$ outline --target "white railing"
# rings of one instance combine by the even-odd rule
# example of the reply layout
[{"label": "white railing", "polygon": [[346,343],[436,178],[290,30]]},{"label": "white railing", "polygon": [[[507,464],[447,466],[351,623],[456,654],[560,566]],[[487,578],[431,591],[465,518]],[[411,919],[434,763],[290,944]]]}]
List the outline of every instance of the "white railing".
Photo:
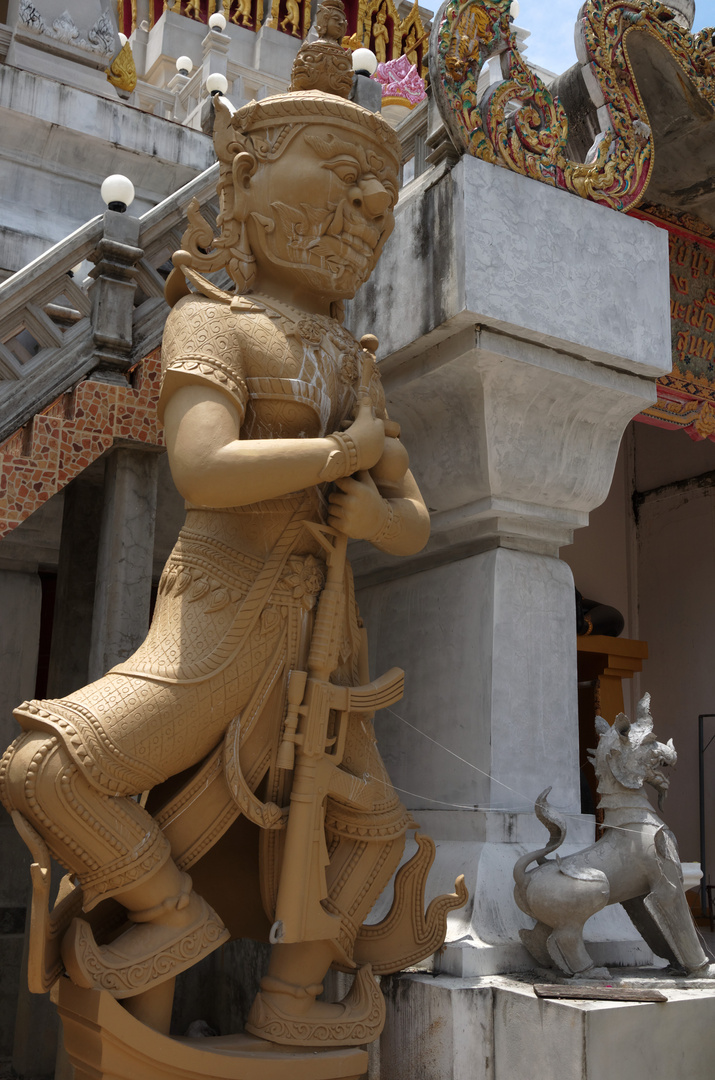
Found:
[{"label": "white railing", "polygon": [[[94,254],[103,235],[103,215],[91,220],[0,284],[0,440],[5,439],[95,367],[91,300],[86,288],[90,281],[79,282],[73,273]],[[217,163],[140,217],[139,244],[143,254],[134,268],[135,288],[132,347],[127,363],[134,363],[159,343],[167,310],[162,294],[170,256],[180,245],[188,203],[197,198],[207,219],[215,225],[218,171]]]}]

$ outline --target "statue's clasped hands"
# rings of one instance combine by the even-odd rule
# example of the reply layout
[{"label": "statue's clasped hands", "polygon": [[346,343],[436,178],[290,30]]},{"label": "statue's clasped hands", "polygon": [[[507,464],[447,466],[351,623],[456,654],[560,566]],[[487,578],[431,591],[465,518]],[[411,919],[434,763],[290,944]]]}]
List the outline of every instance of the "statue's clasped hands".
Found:
[{"label": "statue's clasped hands", "polygon": [[381,495],[368,470],[362,470],[355,475],[336,480],[336,490],[330,495],[328,522],[332,527],[344,533],[352,539],[364,539],[369,540],[383,531],[389,515],[388,507],[386,501]]},{"label": "statue's clasped hands", "polygon": [[406,474],[409,459],[399,440],[399,426],[388,421],[386,426],[382,420],[376,417],[369,397],[365,395],[360,400],[354,421],[343,434],[330,436],[337,441],[344,441],[353,447],[350,474],[335,477],[336,489],[329,497],[329,524],[354,539],[371,540],[382,534],[390,517],[390,507],[377,485],[384,479],[387,483],[399,480]]}]

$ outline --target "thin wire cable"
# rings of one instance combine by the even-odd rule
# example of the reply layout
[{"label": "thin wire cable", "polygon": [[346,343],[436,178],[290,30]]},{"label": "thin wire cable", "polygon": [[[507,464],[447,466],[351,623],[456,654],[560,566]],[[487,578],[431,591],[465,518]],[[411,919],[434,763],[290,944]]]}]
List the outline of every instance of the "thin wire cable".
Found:
[{"label": "thin wire cable", "polygon": [[[390,713],[407,726],[441,749],[477,772],[498,784],[519,797],[523,799],[523,794],[475,765],[414,725],[399,714],[394,709],[387,707],[384,711]],[[466,809],[485,812],[490,810],[502,812],[517,813],[532,813],[532,804],[526,804],[523,809],[493,807],[493,806],[482,807],[474,804],[457,804],[435,799],[399,788],[395,785],[391,785],[395,790],[414,798],[458,809]],[[571,819],[592,820],[594,815],[585,814],[554,806],[551,808]],[[610,824],[602,823],[600,828],[637,834],[640,830]],[[366,774],[372,779],[379,780],[379,778]]]},{"label": "thin wire cable", "polygon": [[482,775],[488,778],[521,798],[525,797],[520,793],[508,785],[500,781],[487,772],[481,769],[458,754],[448,748],[401,716],[393,709],[388,707],[385,711],[391,713],[409,727],[454,757]]},{"label": "thin wire cable", "polygon": [[[374,781],[383,785],[384,787],[418,799],[457,809],[464,809],[479,812],[487,812],[492,811],[510,813],[519,813],[526,812],[533,813],[531,806],[523,811],[500,807],[486,806],[480,806],[476,804],[459,804],[438,800],[403,789],[366,771],[363,776],[364,781]],[[600,824],[602,829],[607,829],[640,835],[642,830],[608,824]],[[592,815],[577,814],[573,812],[563,811],[564,816],[579,817],[596,825]],[[419,808],[412,808],[419,812]]]}]

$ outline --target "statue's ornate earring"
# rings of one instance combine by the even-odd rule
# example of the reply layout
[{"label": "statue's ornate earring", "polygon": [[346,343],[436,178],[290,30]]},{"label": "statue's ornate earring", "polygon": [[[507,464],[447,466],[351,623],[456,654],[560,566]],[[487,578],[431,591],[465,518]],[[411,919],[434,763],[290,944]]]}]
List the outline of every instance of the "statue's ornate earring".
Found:
[{"label": "statue's ornate earring", "polygon": [[240,222],[240,233],[234,256],[229,262],[228,271],[236,284],[238,292],[243,293],[248,292],[254,284],[257,274],[256,260],[249,243],[248,238],[246,220]]},{"label": "statue's ornate earring", "polygon": [[247,229],[248,207],[244,205],[250,178],[256,170],[256,159],[245,151],[235,155],[232,164],[232,170],[234,189],[234,219],[240,228],[237,243],[234,239],[231,245],[231,257],[228,264],[228,272],[236,284],[238,293],[248,292],[254,284],[257,274],[256,260],[249,242]]}]

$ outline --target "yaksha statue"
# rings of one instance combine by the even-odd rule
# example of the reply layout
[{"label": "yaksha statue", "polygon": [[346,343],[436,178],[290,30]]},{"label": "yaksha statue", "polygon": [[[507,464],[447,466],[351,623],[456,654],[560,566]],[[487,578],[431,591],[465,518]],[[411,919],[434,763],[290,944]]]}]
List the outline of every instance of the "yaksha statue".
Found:
[{"label": "yaksha statue", "polygon": [[[403,675],[397,668],[370,683],[365,640],[345,554],[348,537],[363,539],[396,556],[417,552],[428,540],[429,520],[395,425],[387,417],[371,336],[359,343],[341,324],[342,303],[368,278],[393,227],[401,144],[382,117],[321,88],[275,96],[233,111],[226,99],[215,101],[215,145],[220,162],[218,238],[194,208],[166,290],[170,305],[162,347],[163,384],[159,403],[174,483],[187,501],[186,521],[162,574],[152,626],[142,647],[103,678],[61,700],[28,701],[14,712],[24,732],[4,754],[0,783],[1,796],[41,867],[46,848],[71,874],[74,887],[52,914],[30,977],[33,990],[48,987],[64,968],[74,982],[127,1000],[150,993],[233,937],[269,938],[274,944],[269,969],[248,1017],[247,1031],[275,1042],[311,1046],[360,1044],[378,1037],[384,1018],[383,999],[372,973],[398,970],[442,945],[447,910],[462,904],[467,895],[439,897],[424,915],[424,884],[435,848],[426,837],[398,876],[392,911],[381,924],[362,927],[365,918],[400,863],[411,819],[392,788],[374,741],[372,713],[401,697]],[[346,1000],[333,1004],[316,1001],[330,965],[358,975]],[[204,275],[223,268],[236,286],[225,292]]]}]

